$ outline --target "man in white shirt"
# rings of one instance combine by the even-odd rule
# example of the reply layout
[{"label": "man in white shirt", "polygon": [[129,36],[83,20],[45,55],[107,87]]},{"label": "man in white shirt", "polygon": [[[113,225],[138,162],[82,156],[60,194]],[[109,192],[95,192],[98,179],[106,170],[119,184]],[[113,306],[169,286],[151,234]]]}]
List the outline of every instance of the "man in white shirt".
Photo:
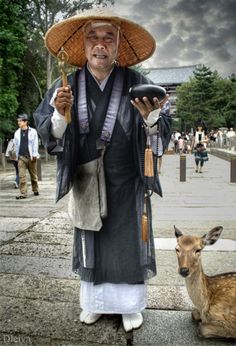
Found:
[{"label": "man in white shirt", "polygon": [[19,183],[20,195],[15,197],[18,199],[25,199],[27,196],[27,190],[26,169],[29,172],[31,180],[32,189],[34,196],[38,196],[39,194],[37,172],[37,158],[39,157],[38,146],[38,138],[37,131],[29,126],[28,125],[28,114],[20,114],[17,118],[19,129],[15,132],[14,137],[14,142],[16,153],[16,160],[18,160],[19,178]]}]

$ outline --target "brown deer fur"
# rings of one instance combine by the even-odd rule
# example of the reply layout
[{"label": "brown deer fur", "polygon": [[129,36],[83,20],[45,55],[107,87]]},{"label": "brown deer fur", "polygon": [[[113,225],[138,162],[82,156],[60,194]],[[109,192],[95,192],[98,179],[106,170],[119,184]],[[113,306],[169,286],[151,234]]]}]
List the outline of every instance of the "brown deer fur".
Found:
[{"label": "brown deer fur", "polygon": [[199,330],[200,336],[207,338],[236,338],[236,272],[232,273],[225,273],[210,277],[204,274],[201,262],[201,250],[207,245],[214,244],[218,239],[223,229],[221,226],[217,226],[201,238],[187,235],[183,235],[181,231],[175,227],[175,233],[177,240],[176,250],[179,266],[179,272],[185,279],[187,291],[192,301],[196,308],[192,312],[192,318],[199,323]]}]

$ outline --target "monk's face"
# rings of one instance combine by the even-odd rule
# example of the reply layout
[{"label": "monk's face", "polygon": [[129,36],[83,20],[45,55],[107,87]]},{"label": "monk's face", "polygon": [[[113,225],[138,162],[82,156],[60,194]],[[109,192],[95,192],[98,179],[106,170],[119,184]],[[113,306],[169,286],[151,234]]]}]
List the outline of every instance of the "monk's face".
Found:
[{"label": "monk's face", "polygon": [[89,65],[94,71],[98,71],[109,72],[112,68],[115,60],[117,56],[118,46],[118,30],[111,24],[107,23],[95,23],[90,24],[86,27],[84,35],[85,45],[85,54],[87,58]]}]

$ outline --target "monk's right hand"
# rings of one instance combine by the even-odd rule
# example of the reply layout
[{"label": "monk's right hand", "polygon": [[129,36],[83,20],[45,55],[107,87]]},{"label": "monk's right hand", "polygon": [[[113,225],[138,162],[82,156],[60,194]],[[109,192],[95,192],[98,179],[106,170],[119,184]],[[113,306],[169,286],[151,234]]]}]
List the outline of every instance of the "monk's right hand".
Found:
[{"label": "monk's right hand", "polygon": [[60,114],[65,115],[65,109],[70,110],[73,103],[73,97],[71,89],[69,85],[66,87],[62,87],[58,88],[57,93],[57,95],[54,101],[55,107]]}]

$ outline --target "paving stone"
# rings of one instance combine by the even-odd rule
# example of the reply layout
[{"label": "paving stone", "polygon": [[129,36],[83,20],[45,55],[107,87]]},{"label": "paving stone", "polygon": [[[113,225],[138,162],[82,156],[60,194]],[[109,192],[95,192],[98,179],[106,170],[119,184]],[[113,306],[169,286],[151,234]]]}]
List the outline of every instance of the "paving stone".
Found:
[{"label": "paving stone", "polygon": [[236,345],[232,340],[228,342],[217,340],[203,340],[198,338],[197,333],[197,327],[195,323],[191,321],[191,316],[190,312],[179,311],[175,312],[171,311],[149,310],[145,310],[144,315],[144,322],[142,328],[137,330],[133,330],[133,346],[142,346],[146,345],[155,346],[179,346],[200,345],[204,346],[208,345],[217,346]]},{"label": "paving stone", "polygon": [[14,243],[7,244],[1,247],[0,248],[0,255],[3,254],[7,255],[20,256],[28,256],[26,257],[32,256],[36,257],[65,258],[70,258],[72,250],[72,244],[70,245],[57,245],[34,243],[28,243],[12,242]]},{"label": "paving stone", "polygon": [[[124,333],[120,316],[104,316],[93,326],[82,325],[79,321],[79,279],[71,270],[73,230],[67,212],[68,196],[55,204],[55,161],[42,165],[43,173],[43,180],[40,184],[40,198],[30,197],[20,202],[15,200],[16,191],[12,185],[13,176],[0,172],[0,239],[7,241],[0,244],[0,345],[15,345],[23,342],[23,346],[28,344],[38,346],[56,346],[135,345],[139,346],[150,345],[154,346],[163,345],[232,345],[231,341],[203,340],[198,339],[196,325],[191,322],[190,311],[193,307],[185,286],[185,281],[178,273],[177,257],[174,250],[156,250],[157,268],[157,276],[148,282],[147,292],[148,306],[144,313],[144,326],[132,333]],[[229,184],[229,163],[211,156],[209,163],[205,166],[203,175],[194,173],[194,159],[190,154],[187,158],[187,182],[179,182],[179,155],[166,155],[163,159],[162,173],[160,177],[164,194],[163,199],[153,194],[153,227],[156,238],[174,238],[173,224],[186,233],[200,236],[217,225],[223,225],[222,239],[236,239],[236,184]],[[204,271],[209,275],[235,270],[236,252],[214,251],[203,251],[202,256]]]},{"label": "paving stone", "polygon": [[70,278],[76,276],[72,272],[71,258],[66,259],[56,258],[50,258],[33,256],[33,257],[22,256],[4,255],[0,255],[0,263],[1,273],[10,273],[31,274],[36,276],[38,275],[42,275],[63,278]]},{"label": "paving stone", "polygon": [[125,345],[126,341],[125,332],[120,328],[121,322],[120,316],[103,316],[96,325],[92,325],[88,328],[79,321],[80,308],[78,304],[67,302],[55,302],[36,299],[27,299],[7,297],[0,297],[1,314],[0,327],[1,332],[8,335],[22,334],[30,336],[37,336],[46,338],[63,340],[89,343],[95,341],[99,344],[118,345]]}]

